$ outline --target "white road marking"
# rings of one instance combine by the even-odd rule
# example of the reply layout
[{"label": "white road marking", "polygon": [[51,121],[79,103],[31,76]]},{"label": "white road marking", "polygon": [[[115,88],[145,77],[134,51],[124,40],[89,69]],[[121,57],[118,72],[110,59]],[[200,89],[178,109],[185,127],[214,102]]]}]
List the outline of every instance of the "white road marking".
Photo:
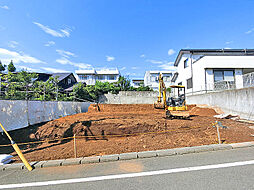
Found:
[{"label": "white road marking", "polygon": [[66,184],[77,183],[88,182],[106,180],[116,179],[129,178],[138,177],[149,176],[167,174],[183,172],[195,171],[204,170],[234,167],[239,166],[250,165],[254,164],[254,160],[249,160],[251,161],[243,161],[239,162],[227,163],[211,165],[198,166],[181,168],[170,169],[164,170],[152,171],[136,173],[121,174],[104,176],[91,177],[83,178],[72,179],[60,180],[51,181],[37,182],[26,183],[16,184],[12,184],[0,185],[0,189],[15,188],[33,187],[38,186],[46,186],[53,185]]}]

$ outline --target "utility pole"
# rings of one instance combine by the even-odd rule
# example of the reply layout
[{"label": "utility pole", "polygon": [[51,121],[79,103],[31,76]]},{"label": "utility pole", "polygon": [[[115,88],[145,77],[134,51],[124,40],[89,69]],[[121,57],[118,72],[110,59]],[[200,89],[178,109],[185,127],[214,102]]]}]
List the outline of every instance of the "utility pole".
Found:
[{"label": "utility pole", "polygon": [[28,100],[28,85],[26,85],[26,100]]},{"label": "utility pole", "polygon": [[55,82],[56,88],[56,101],[58,101],[58,87],[56,83]]},{"label": "utility pole", "polygon": [[1,96],[1,76],[3,75],[0,75],[0,98]]},{"label": "utility pole", "polygon": [[45,100],[45,92],[46,94],[45,90],[46,91],[45,87],[46,89],[45,84],[44,82],[44,87],[43,98],[44,102]]}]

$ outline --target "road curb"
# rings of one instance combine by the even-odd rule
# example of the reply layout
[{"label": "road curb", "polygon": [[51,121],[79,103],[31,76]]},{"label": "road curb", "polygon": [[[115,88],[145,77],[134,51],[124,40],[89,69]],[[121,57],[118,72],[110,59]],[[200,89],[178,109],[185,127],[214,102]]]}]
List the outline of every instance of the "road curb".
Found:
[{"label": "road curb", "polygon": [[[98,156],[88,157],[75,158],[56,160],[41,161],[33,162],[30,163],[32,167],[36,168],[53,167],[61,166],[76,165],[83,164],[98,163],[115,161],[122,160],[129,160],[133,159],[159,157],[179,155],[194,153],[207,152],[221,150],[227,150],[240,148],[253,147],[254,145],[254,141],[250,142],[237,143],[227,144],[217,144],[197,146],[192,147],[188,147],[169,149],[151,151],[135,152],[118,154]],[[0,165],[0,171],[9,170],[20,170],[25,169],[25,167],[23,163],[16,163],[12,164]]]}]

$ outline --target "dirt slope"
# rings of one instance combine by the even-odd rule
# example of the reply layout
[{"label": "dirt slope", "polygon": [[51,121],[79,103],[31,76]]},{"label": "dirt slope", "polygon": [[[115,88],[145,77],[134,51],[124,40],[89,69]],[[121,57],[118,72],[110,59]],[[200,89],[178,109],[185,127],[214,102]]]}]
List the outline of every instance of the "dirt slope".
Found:
[{"label": "dirt slope", "polygon": [[[86,156],[110,154],[115,154],[125,152],[140,151],[171,148],[189,146],[195,146],[199,145],[217,143],[217,138],[216,129],[211,125],[217,120],[212,116],[217,113],[212,109],[189,106],[189,111],[192,116],[190,120],[169,120],[165,119],[165,114],[164,110],[153,109],[153,105],[99,105],[99,112],[96,105],[91,105],[87,113],[83,113],[65,117],[52,121],[46,123],[40,126],[30,127],[26,129],[12,132],[14,139],[21,142],[25,141],[51,139],[73,136],[75,134],[78,136],[102,136],[98,138],[81,138],[77,140],[78,157]],[[44,143],[36,145],[28,145],[21,147],[29,161],[36,160],[42,160],[68,158],[73,157],[73,141],[64,140],[66,141],[57,141],[53,143]],[[240,123],[232,120],[220,120],[223,125],[229,127],[226,129],[221,129],[221,137],[227,143],[249,141],[253,140],[250,134],[254,134],[254,130],[249,128],[247,124]],[[106,135],[135,134],[135,136],[121,137],[117,137],[111,138]],[[15,154],[11,148],[0,148],[1,153],[2,152]],[[167,133],[153,134],[137,134],[142,133],[161,132],[159,131],[168,131]]]}]

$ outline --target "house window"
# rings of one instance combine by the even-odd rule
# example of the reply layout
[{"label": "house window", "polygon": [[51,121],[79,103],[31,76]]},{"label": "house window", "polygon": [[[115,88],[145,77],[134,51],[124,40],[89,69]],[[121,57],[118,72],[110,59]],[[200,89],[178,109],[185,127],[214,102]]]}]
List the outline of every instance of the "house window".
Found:
[{"label": "house window", "polygon": [[156,81],[156,77],[154,76],[151,77],[151,82],[155,82]]},{"label": "house window", "polygon": [[234,72],[232,71],[224,71],[224,80],[227,81],[234,81]]},{"label": "house window", "polygon": [[97,79],[98,77],[98,80],[104,80],[105,79],[104,75],[98,75]]},{"label": "house window", "polygon": [[71,84],[71,79],[69,77],[68,81],[68,85]]},{"label": "house window", "polygon": [[171,76],[164,76],[163,79],[165,82],[170,82],[171,80]]},{"label": "house window", "polygon": [[221,70],[215,70],[214,73],[214,82],[223,81],[234,81],[234,71],[232,70],[223,70],[225,71]]},{"label": "house window", "polygon": [[178,85],[182,86],[182,82],[179,82]]},{"label": "house window", "polygon": [[78,75],[81,81],[82,80],[87,80],[88,78],[88,76],[86,75],[80,74],[82,75]]},{"label": "house window", "polygon": [[188,78],[190,79],[187,79],[187,89],[193,88],[193,83],[192,78]]},{"label": "house window", "polygon": [[184,62],[184,68],[188,67],[188,57]]},{"label": "house window", "polygon": [[112,75],[109,75],[108,78],[108,80],[116,80],[116,76]]}]

